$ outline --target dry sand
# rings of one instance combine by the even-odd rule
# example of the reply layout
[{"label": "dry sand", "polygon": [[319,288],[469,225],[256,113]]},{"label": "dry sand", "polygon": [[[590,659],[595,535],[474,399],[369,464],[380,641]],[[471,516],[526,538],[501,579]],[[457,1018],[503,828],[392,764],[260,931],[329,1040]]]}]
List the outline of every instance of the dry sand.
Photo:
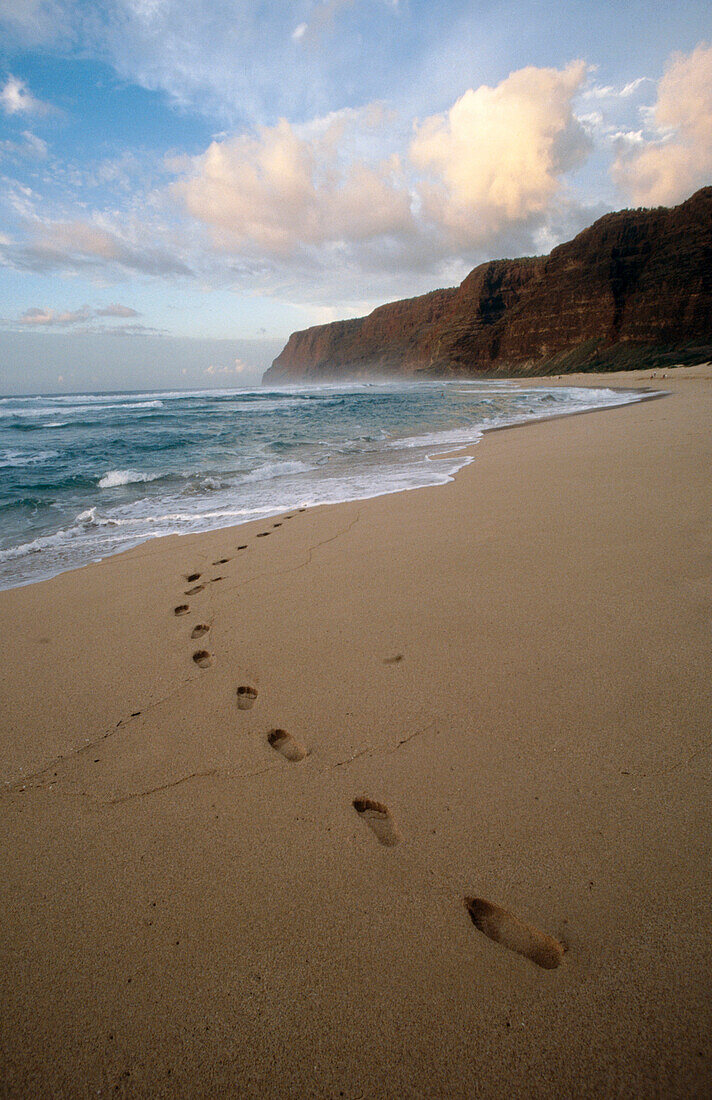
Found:
[{"label": "dry sand", "polygon": [[[2,920],[1,1017],[2,1095],[16,1097],[409,1097],[708,1096],[712,1090],[710,876],[712,564],[712,369],[585,379],[585,384],[665,385],[670,397],[490,434],[474,449],[475,461],[446,486],[325,508],[204,535],[156,540],[94,566],[0,595]],[[518,953],[540,933],[547,970]]]}]

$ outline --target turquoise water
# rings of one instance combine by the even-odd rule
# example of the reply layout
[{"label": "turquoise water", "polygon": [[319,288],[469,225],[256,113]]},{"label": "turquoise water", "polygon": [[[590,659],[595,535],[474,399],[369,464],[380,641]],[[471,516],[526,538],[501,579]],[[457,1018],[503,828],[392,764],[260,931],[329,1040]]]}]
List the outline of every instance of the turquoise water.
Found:
[{"label": "turquoise water", "polygon": [[477,441],[485,428],[637,400],[639,394],[573,388],[528,388],[505,382],[457,382],[359,384],[221,391],[75,395],[0,399],[0,588],[24,584],[118,552],[151,537],[230,526],[300,506],[356,499],[446,482],[469,459],[462,454],[435,462],[432,457]]}]

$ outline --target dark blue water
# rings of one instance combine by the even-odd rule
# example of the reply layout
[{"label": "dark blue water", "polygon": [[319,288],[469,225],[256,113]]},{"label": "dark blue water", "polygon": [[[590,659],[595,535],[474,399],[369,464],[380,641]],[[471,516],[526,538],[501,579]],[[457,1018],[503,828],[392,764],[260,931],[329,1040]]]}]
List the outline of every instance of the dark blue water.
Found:
[{"label": "dark blue water", "polygon": [[636,394],[572,388],[527,388],[504,382],[427,382],[218,391],[0,398],[0,588],[23,584],[104,557],[154,536],[223,527],[274,514],[296,506],[363,498],[448,481],[468,459],[461,455],[438,461],[433,457],[477,441],[486,427],[635,400]]}]

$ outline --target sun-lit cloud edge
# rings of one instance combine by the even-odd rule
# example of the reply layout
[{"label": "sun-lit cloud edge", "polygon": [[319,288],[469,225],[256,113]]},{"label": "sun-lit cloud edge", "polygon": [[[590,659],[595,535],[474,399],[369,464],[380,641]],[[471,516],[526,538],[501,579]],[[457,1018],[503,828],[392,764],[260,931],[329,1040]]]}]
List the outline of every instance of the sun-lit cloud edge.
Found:
[{"label": "sun-lit cloud edge", "polygon": [[648,206],[677,203],[702,185],[712,182],[712,45],[702,42],[688,55],[675,52],[669,60],[664,73],[657,85],[655,103],[643,110],[641,130],[631,135],[622,135],[616,146],[616,155],[612,170],[613,177],[622,192],[637,204]]}]

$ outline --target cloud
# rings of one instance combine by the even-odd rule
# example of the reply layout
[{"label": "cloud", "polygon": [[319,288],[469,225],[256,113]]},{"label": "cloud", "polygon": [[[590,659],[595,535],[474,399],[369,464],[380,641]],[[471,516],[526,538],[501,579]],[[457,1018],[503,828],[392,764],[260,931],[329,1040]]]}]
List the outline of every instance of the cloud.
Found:
[{"label": "cloud", "polygon": [[649,77],[639,77],[625,84],[618,94],[623,98],[628,98],[635,93],[646,83],[651,82]]},{"label": "cloud", "polygon": [[112,336],[163,336],[167,335],[166,331],[152,326],[148,326],[138,323],[118,325],[108,326],[110,325],[89,325],[81,330],[82,334],[87,335],[94,334]]},{"label": "cloud", "polygon": [[158,245],[128,240],[113,230],[92,222],[44,222],[36,220],[31,223],[29,243],[11,245],[4,250],[3,259],[5,263],[16,268],[35,272],[60,271],[114,270],[117,274],[128,271],[144,275],[192,275],[190,268],[174,253]]},{"label": "cloud", "polygon": [[87,321],[92,315],[92,311],[87,305],[78,310],[72,311],[66,311],[59,313],[54,310],[35,307],[27,309],[19,319],[19,324],[35,326],[67,326]]},{"label": "cloud", "polygon": [[254,369],[247,364],[240,358],[235,358],[233,365],[209,365],[204,372],[207,376],[218,377],[236,376]]},{"label": "cloud", "polygon": [[[24,326],[53,327],[65,327],[88,323],[99,317],[133,318],[141,315],[136,310],[117,303],[113,303],[105,307],[95,308],[85,305],[76,310],[58,311],[51,308],[30,307],[18,319],[18,323]],[[131,331],[150,332],[157,331],[140,325],[109,326],[101,325],[94,325],[86,331],[126,332]]]},{"label": "cloud", "polygon": [[369,146],[381,150],[388,116],[380,103],[355,111],[337,112],[298,128],[283,120],[274,126],[212,143],[204,154],[174,165],[183,174],[172,190],[190,215],[208,228],[215,250],[287,258],[305,250],[324,259],[327,249],[359,250],[364,253],[380,242],[385,262],[401,263],[406,252],[441,255],[491,243],[517,226],[539,227],[562,188],[562,177],[587,157],[592,141],[572,110],[572,101],[587,74],[584,62],[574,62],[563,70],[527,68],[514,73],[494,88],[483,86],[467,91],[446,114],[434,116],[417,125],[409,148],[369,158]]},{"label": "cloud", "polygon": [[0,92],[0,106],[5,114],[10,115],[21,113],[44,114],[51,110],[50,106],[36,98],[29,90],[25,82],[10,74]]},{"label": "cloud", "polygon": [[205,229],[209,246],[203,256],[233,273],[236,282],[290,301],[350,302],[360,308],[364,300],[424,289],[435,279],[457,283],[475,262],[497,255],[523,254],[554,244],[588,224],[590,212],[566,189],[567,174],[579,167],[593,147],[588,130],[575,116],[572,105],[588,72],[584,62],[573,62],[562,70],[529,68],[513,73],[495,87],[470,88],[445,114],[434,116],[410,129],[380,102],[338,111],[296,126],[283,119],[275,125],[214,140],[202,155],[175,159],[168,165],[178,177],[169,192],[194,225]]},{"label": "cloud", "polygon": [[[363,63],[361,28],[376,26],[378,13],[395,13],[399,6],[392,0],[241,0],[0,0],[0,40],[7,49],[43,46],[73,56],[98,59],[109,64],[121,77],[144,88],[163,91],[175,104],[200,112],[214,124],[218,120],[232,125],[261,121],[273,124],[283,113],[297,119],[324,112],[343,99],[345,81],[352,84],[354,101],[370,98],[375,72]],[[341,17],[350,8],[353,22],[333,35],[330,28],[341,29]],[[396,20],[390,19],[395,52]],[[379,50],[384,58],[388,51],[381,41]]]},{"label": "cloud", "polygon": [[344,120],[340,118],[334,127],[328,127],[305,138],[284,119],[273,127],[260,127],[256,135],[244,135],[211,144],[205,154],[192,159],[187,177],[175,185],[174,192],[190,214],[209,228],[216,249],[253,251],[287,257],[301,246],[341,241],[360,242],[406,229],[411,222],[410,196],[400,181],[397,157],[371,166],[361,158],[344,164],[339,157],[338,138],[343,135]]},{"label": "cloud", "polygon": [[44,140],[27,130],[22,132],[22,136],[25,142],[27,151],[39,159],[46,158],[48,149],[47,144]]},{"label": "cloud", "polygon": [[675,204],[712,179],[712,46],[701,42],[690,55],[674,54],[657,86],[656,103],[644,115],[652,128],[652,133],[644,134],[645,140],[623,140],[619,142],[612,172],[615,183],[638,205]]},{"label": "cloud", "polygon": [[617,88],[610,85],[600,85],[593,83],[580,94],[582,99],[604,100],[627,99],[633,96],[645,85],[653,82],[650,77],[642,76],[628,82],[622,87]]},{"label": "cloud", "polygon": [[135,317],[140,316],[139,312],[134,309],[117,303],[112,303],[103,308],[100,308],[95,311],[95,316],[100,316],[124,318]]},{"label": "cloud", "polygon": [[67,41],[73,37],[73,29],[78,21],[79,14],[69,0],[0,0],[0,23],[4,24],[6,35],[22,46],[46,45],[54,42]]},{"label": "cloud", "polygon": [[45,160],[49,151],[46,142],[30,131],[26,130],[21,135],[23,142],[16,142],[8,139],[0,141],[0,151],[13,157],[28,158],[35,160]]},{"label": "cloud", "polygon": [[580,60],[562,70],[529,67],[513,73],[494,88],[485,85],[466,91],[445,115],[436,115],[417,125],[409,153],[413,164],[431,177],[418,186],[424,214],[459,240],[472,243],[485,241],[507,226],[543,215],[561,187],[561,175],[579,165],[590,151],[590,140],[572,111],[572,100],[586,78],[586,65]]}]

